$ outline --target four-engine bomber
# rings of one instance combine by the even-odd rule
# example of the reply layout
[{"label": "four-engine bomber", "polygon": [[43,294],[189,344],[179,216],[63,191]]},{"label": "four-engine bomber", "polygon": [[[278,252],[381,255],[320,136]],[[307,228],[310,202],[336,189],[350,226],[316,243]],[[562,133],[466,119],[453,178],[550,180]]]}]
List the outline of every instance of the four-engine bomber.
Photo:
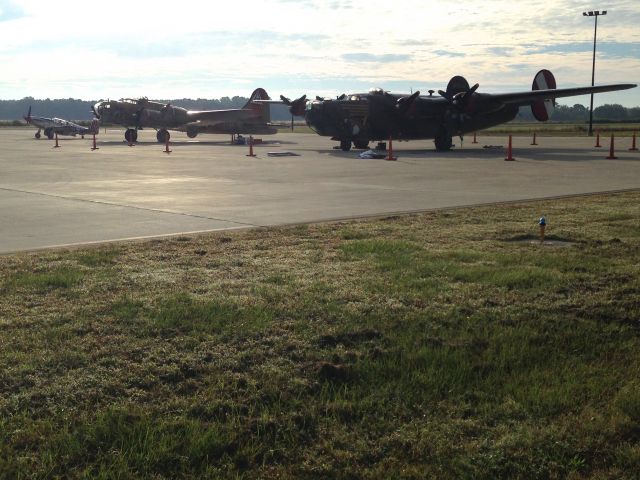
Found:
[{"label": "four-engine bomber", "polygon": [[452,145],[452,137],[456,135],[461,137],[465,134],[505,123],[515,118],[521,106],[530,106],[536,119],[540,121],[548,120],[552,112],[556,98],[627,89],[637,86],[633,84],[622,84],[556,89],[555,78],[549,70],[542,70],[535,75],[531,91],[493,94],[477,92],[478,84],[471,86],[463,76],[455,76],[450,80],[445,91],[439,90],[437,96],[431,89],[428,96],[421,95],[418,91],[411,94],[395,94],[379,89],[373,89],[366,93],[343,95],[335,99],[325,99],[320,97],[310,100],[303,96],[293,101],[281,96],[282,102],[289,106],[292,115],[303,116],[308,126],[320,135],[329,137],[340,142],[341,148],[346,151],[353,145],[357,148],[366,148],[371,140],[385,140],[390,138],[402,140],[433,139],[437,150],[449,150]]}]

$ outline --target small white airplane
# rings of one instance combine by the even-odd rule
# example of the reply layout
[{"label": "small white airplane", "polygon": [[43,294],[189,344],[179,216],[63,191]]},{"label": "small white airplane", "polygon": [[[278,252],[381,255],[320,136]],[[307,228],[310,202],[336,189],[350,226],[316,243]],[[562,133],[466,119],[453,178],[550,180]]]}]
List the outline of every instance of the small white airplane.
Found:
[{"label": "small white airplane", "polygon": [[99,130],[99,123],[97,119],[93,120],[88,128],[60,118],[51,118],[35,116],[31,116],[31,107],[30,105],[27,115],[23,117],[27,124],[36,126],[38,130],[35,134],[35,138],[41,139],[41,129],[50,140],[54,138],[55,134],[73,136],[80,135],[84,139],[84,135],[97,134]]}]

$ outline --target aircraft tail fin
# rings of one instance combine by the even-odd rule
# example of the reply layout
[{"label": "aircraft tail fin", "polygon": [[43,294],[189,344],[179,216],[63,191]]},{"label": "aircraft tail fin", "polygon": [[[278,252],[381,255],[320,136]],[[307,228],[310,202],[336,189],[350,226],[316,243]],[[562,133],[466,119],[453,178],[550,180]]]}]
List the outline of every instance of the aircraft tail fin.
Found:
[{"label": "aircraft tail fin", "polygon": [[23,117],[27,123],[27,124],[31,124],[32,119],[31,114],[31,110],[32,108],[30,104],[27,115]]},{"label": "aircraft tail fin", "polygon": [[264,123],[270,123],[270,108],[269,103],[255,102],[262,100],[271,100],[266,91],[262,88],[256,88],[252,93],[248,101],[244,106],[243,109],[249,109],[255,112],[256,116],[259,116]]},{"label": "aircraft tail fin", "polygon": [[[537,121],[548,121],[554,110],[555,104],[554,100],[550,99],[545,100],[539,100],[531,103],[532,112]],[[539,90],[556,89],[556,81],[553,75],[549,70],[543,69],[538,72],[534,78],[532,86],[532,90]]]}]

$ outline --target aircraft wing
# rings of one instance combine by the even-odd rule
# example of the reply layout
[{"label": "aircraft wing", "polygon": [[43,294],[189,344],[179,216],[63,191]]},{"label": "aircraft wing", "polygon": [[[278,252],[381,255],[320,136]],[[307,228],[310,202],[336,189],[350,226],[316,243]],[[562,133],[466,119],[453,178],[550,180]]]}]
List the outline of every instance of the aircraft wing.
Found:
[{"label": "aircraft wing", "polygon": [[240,120],[247,120],[256,118],[256,114],[253,110],[247,109],[232,109],[230,110],[195,111],[189,111],[187,115],[190,121],[189,123],[197,122],[198,126],[214,126],[218,124],[232,122]]},{"label": "aircraft wing", "polygon": [[537,90],[500,94],[489,94],[492,101],[497,101],[505,104],[526,105],[536,101],[552,100],[556,98],[582,95],[622,90],[629,89],[637,86],[634,84],[613,84],[609,85],[604,85],[589,87],[582,87],[555,89]]}]

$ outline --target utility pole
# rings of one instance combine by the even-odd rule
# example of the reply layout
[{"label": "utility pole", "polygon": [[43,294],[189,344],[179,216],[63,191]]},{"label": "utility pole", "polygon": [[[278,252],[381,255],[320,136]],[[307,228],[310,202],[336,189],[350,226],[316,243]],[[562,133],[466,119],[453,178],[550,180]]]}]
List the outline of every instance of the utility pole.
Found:
[{"label": "utility pole", "polygon": [[[586,12],[583,12],[583,16],[595,17],[594,36],[593,48],[592,71],[592,75],[591,86],[594,86],[595,74],[595,59],[596,49],[597,27],[598,16],[607,14],[607,11],[590,11]],[[590,114],[588,135],[593,137],[593,103],[594,95],[595,94],[591,93],[590,102],[590,108],[589,112]]]}]

